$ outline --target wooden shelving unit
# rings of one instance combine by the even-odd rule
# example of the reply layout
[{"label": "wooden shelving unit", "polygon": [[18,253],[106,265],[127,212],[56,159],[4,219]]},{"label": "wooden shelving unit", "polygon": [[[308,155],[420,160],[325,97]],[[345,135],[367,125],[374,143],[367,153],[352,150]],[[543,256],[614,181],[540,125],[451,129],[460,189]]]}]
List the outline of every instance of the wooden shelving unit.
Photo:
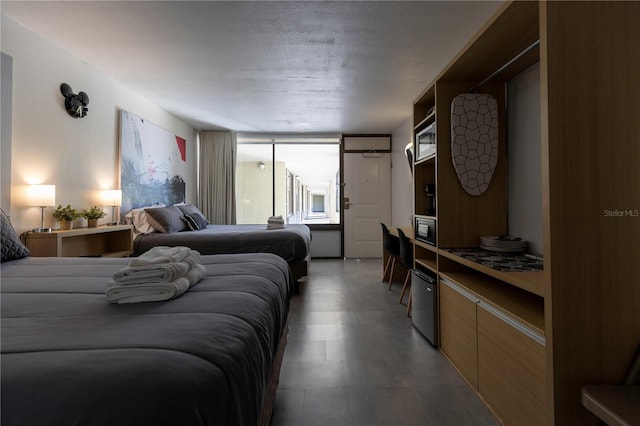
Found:
[{"label": "wooden shelving unit", "polygon": [[430,271],[437,274],[438,270],[437,255],[437,249],[433,246],[429,244],[416,240],[414,242],[414,253],[415,263],[417,268],[425,268]]},{"label": "wooden shelving unit", "polygon": [[80,228],[68,230],[56,230],[49,233],[35,233],[31,232],[26,235],[26,245],[31,251],[32,256],[43,257],[126,257],[133,253],[133,237],[131,225],[117,225],[113,226],[102,226],[95,228]]},{"label": "wooden shelving unit", "polygon": [[[589,383],[620,383],[640,341],[640,271],[636,266],[640,249],[640,217],[635,213],[640,206],[638,146],[640,98],[640,61],[635,40],[640,40],[640,2],[553,2],[517,1],[506,2],[481,30],[416,99],[413,105],[413,122],[415,135],[436,120],[436,154],[414,162],[413,212],[416,218],[425,217],[433,201],[423,192],[426,184],[436,185],[435,213],[427,216],[437,221],[437,246],[414,241],[415,267],[438,273],[440,281],[440,348],[504,424],[567,424],[596,425],[597,419],[580,404],[580,387]],[[512,78],[538,62],[540,69],[540,133],[544,270],[537,272],[503,272],[450,253],[450,249],[478,247],[480,236],[507,234],[507,218],[506,85]],[[464,194],[451,163],[450,132],[450,107],[452,98],[475,87],[491,76],[478,90],[498,99],[500,147],[498,165],[487,193],[476,197]],[[626,212],[620,216],[606,215],[611,210]]]},{"label": "wooden shelving unit", "polygon": [[417,131],[421,130],[423,128],[428,124],[435,122],[436,118],[435,117],[435,112],[431,112],[431,113],[427,115],[424,119],[417,124],[415,125],[414,130]]}]

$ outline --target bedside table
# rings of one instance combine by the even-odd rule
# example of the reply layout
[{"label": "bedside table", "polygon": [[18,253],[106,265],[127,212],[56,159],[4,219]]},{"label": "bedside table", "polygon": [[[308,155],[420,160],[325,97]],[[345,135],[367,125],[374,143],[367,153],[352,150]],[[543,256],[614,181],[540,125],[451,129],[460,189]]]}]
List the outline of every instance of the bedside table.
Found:
[{"label": "bedside table", "polygon": [[68,230],[55,230],[49,233],[37,233],[29,232],[25,238],[25,244],[31,251],[31,256],[42,257],[127,257],[133,252],[133,234],[131,225],[120,225],[110,226],[104,225],[96,228],[79,228]]}]

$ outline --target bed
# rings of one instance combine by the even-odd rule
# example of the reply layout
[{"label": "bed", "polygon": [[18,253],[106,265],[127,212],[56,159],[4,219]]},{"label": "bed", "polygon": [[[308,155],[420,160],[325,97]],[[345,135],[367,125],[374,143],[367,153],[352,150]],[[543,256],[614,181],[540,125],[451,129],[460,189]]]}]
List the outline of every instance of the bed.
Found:
[{"label": "bed", "polygon": [[219,425],[268,425],[287,333],[287,316],[294,283],[287,264],[282,258],[268,253],[201,256],[207,272],[204,278],[180,297],[169,301],[118,305],[108,303],[105,294],[106,285],[113,273],[127,264],[129,259],[79,258],[24,258],[5,262],[3,246],[1,315],[2,380],[1,385],[1,424],[6,425],[157,425],[206,426]]},{"label": "bed", "polygon": [[[137,209],[131,211],[127,221],[134,226],[134,257],[156,246],[187,246],[203,254],[256,253],[273,253],[287,261],[292,271],[295,282],[307,275],[310,258],[311,231],[306,224],[287,224],[279,229],[268,229],[266,224],[218,225],[209,224],[201,213],[194,205],[184,205]],[[190,225],[184,219],[194,217],[197,223]]]}]

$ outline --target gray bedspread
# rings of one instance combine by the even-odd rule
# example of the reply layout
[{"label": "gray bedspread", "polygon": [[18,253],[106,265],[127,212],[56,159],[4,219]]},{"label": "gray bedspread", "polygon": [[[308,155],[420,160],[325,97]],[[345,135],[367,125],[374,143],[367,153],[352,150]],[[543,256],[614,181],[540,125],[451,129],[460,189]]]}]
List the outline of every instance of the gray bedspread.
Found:
[{"label": "gray bedspread", "polygon": [[288,224],[282,229],[266,229],[266,225],[242,224],[244,225],[210,225],[205,229],[197,231],[186,231],[166,234],[162,233],[142,234],[137,236],[134,241],[134,255],[140,255],[155,246],[187,246],[198,251],[202,254],[253,253],[273,253],[288,261],[302,260],[310,253],[311,233],[309,227],[303,224]]},{"label": "gray bedspread", "polygon": [[273,254],[202,256],[208,274],[182,296],[172,301],[117,305],[108,303],[105,294],[106,284],[113,273],[128,263],[127,259],[54,258],[28,258],[2,263],[1,384],[1,422],[3,426],[72,425],[155,425],[256,425],[274,354],[286,323],[293,283],[287,263]]}]

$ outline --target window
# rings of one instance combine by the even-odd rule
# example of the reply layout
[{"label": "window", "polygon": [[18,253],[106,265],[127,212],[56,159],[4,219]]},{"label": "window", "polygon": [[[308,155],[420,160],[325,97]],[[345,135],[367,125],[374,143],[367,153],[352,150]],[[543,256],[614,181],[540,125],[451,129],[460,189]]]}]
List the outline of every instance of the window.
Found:
[{"label": "window", "polygon": [[238,141],[236,177],[237,224],[265,223],[269,216],[282,215],[286,223],[329,224],[340,224],[339,185],[336,181],[339,176],[339,136],[320,142],[309,140],[288,138],[284,140],[239,136]]},{"label": "window", "polygon": [[255,144],[249,145],[238,145],[236,171],[236,207],[237,223],[265,223],[268,218],[273,215],[273,173],[272,146]]},{"label": "window", "polygon": [[287,207],[286,209],[288,217],[294,214],[294,204],[293,181],[293,175],[287,168],[286,173],[286,191]]}]

